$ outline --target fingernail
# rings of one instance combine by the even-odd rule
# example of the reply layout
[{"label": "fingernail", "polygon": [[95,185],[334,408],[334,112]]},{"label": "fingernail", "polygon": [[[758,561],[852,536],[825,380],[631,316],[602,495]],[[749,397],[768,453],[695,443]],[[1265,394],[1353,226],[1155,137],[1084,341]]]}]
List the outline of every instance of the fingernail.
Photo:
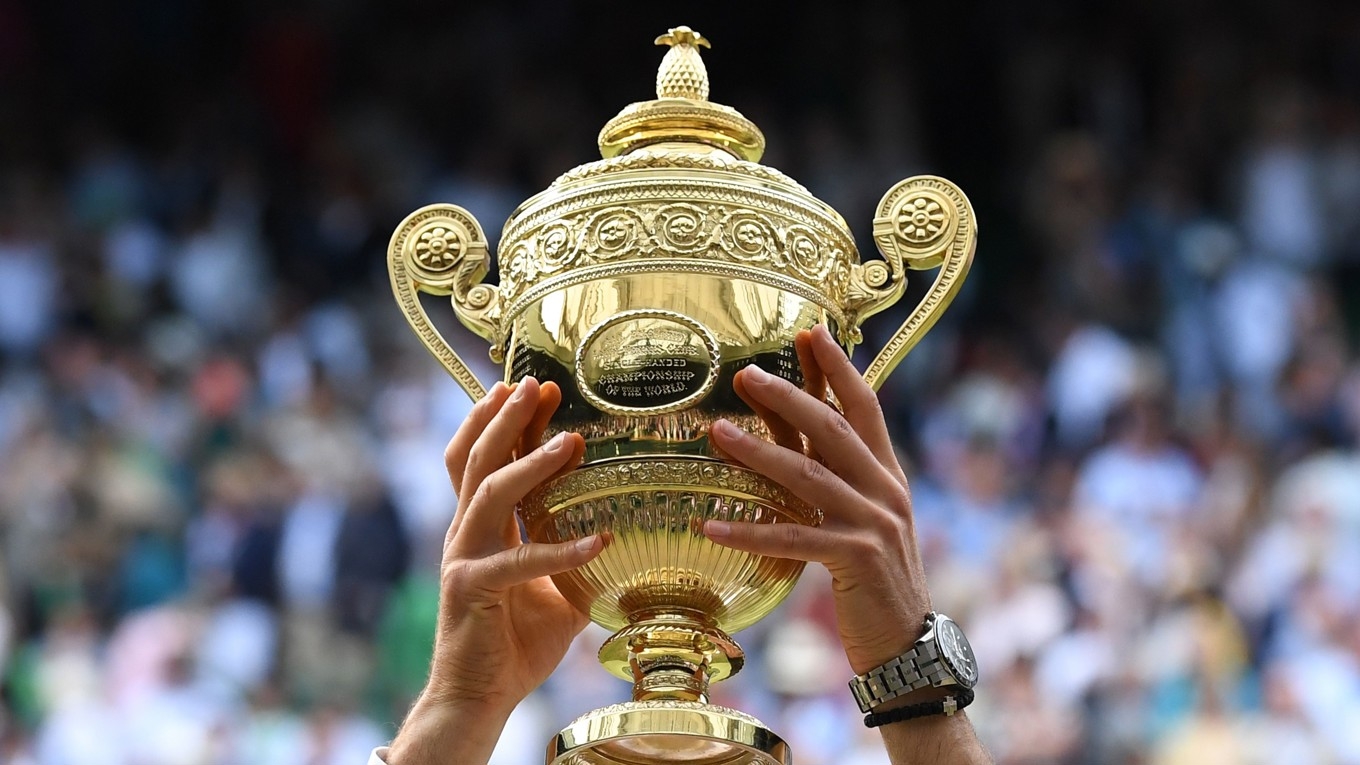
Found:
[{"label": "fingernail", "polygon": [[517,400],[521,399],[525,396],[527,388],[524,382],[529,379],[527,376],[520,381],[515,386],[514,392],[511,398]]},{"label": "fingernail", "polygon": [[592,551],[598,547],[600,542],[600,535],[593,535],[582,538],[576,541],[575,546],[578,551],[583,552],[588,552]]},{"label": "fingernail", "polygon": [[727,438],[735,439],[740,437],[744,432],[734,424],[727,420],[723,419],[718,419],[712,423],[711,429],[714,433]]},{"label": "fingernail", "polygon": [[543,453],[552,453],[561,449],[565,442],[567,433],[563,432],[558,434],[548,441],[542,448]]},{"label": "fingernail", "polygon": [[745,367],[745,375],[750,382],[757,384],[763,384],[771,381],[771,375],[767,372],[754,364]]},{"label": "fingernail", "polygon": [[709,520],[704,525],[703,529],[705,536],[712,538],[725,538],[731,535],[731,523],[714,520]]}]

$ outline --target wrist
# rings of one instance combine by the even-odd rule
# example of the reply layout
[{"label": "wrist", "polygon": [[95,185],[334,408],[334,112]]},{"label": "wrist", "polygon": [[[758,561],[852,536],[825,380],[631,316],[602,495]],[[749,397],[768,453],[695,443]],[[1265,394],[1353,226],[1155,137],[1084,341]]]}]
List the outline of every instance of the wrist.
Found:
[{"label": "wrist", "polygon": [[923,626],[932,610],[928,604],[924,606],[902,609],[882,633],[859,641],[846,641],[846,656],[854,674],[863,674],[910,650],[924,633]]},{"label": "wrist", "polygon": [[485,762],[489,757],[515,705],[497,703],[492,700],[442,696],[427,688],[416,701],[391,744],[387,758],[388,765],[431,765],[453,761],[464,763]]},{"label": "wrist", "polygon": [[527,694],[510,694],[493,690],[504,682],[480,679],[474,682],[462,682],[446,679],[431,677],[412,711],[419,707],[438,717],[465,717],[492,720],[508,717]]},{"label": "wrist", "polygon": [[[862,712],[869,713],[865,724],[878,725],[876,714],[894,712],[903,707],[902,713],[914,716],[941,712],[951,714],[957,709],[954,705],[966,706],[973,698],[971,691],[978,679],[976,660],[970,644],[959,626],[945,614],[931,613],[923,624],[923,632],[910,649],[867,671],[857,674],[848,684]],[[909,718],[890,714],[890,721]],[[934,694],[921,693],[928,690],[936,690]]]}]

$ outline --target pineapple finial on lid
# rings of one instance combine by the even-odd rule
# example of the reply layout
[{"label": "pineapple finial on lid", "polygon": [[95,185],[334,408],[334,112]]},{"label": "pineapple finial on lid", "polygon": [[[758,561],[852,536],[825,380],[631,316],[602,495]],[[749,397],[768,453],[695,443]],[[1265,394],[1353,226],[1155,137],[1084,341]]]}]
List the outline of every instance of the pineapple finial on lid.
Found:
[{"label": "pineapple finial on lid", "polygon": [[687,26],[671,28],[667,34],[657,37],[654,44],[671,46],[665,55],[658,71],[656,83],[656,91],[658,99],[673,98],[683,98],[702,101],[708,99],[709,87],[707,71],[699,52],[698,47],[711,47],[707,39]]}]

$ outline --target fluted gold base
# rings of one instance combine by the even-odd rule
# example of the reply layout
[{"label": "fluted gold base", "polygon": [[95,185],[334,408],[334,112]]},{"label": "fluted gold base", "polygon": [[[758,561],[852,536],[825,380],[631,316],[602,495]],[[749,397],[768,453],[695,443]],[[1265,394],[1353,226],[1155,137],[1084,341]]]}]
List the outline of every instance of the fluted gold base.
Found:
[{"label": "fluted gold base", "polygon": [[684,763],[688,765],[792,765],[792,756],[788,745],[756,718],[725,707],[675,700],[629,702],[595,710],[579,718],[557,735],[549,745],[546,765],[660,765],[664,763]]}]

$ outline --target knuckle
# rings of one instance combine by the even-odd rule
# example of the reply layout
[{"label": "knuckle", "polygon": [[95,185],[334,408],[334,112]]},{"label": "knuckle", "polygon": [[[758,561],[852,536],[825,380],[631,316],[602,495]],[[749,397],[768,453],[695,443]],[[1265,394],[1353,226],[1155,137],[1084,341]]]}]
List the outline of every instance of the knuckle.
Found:
[{"label": "knuckle", "polygon": [[488,461],[485,449],[479,446],[474,446],[469,452],[466,463],[466,471],[469,473],[483,471]]},{"label": "knuckle", "polygon": [[784,545],[790,547],[794,546],[802,540],[802,530],[801,526],[795,523],[779,523],[775,525],[780,542]]},{"label": "knuckle", "polygon": [[512,550],[511,559],[511,565],[516,569],[522,569],[531,566],[535,560],[535,548],[528,544],[522,544]]},{"label": "knuckle", "polygon": [[905,529],[901,517],[891,512],[880,510],[872,515],[869,525],[880,539],[894,539],[903,535]]},{"label": "knuckle", "polygon": [[877,418],[881,418],[884,412],[881,401],[876,393],[874,393],[866,384],[862,399],[864,409],[871,415]]},{"label": "knuckle", "polygon": [[854,433],[853,429],[848,420],[833,408],[828,407],[825,416],[825,426],[828,432],[840,439],[847,439],[853,437]]},{"label": "knuckle", "polygon": [[448,593],[462,593],[470,589],[474,575],[469,564],[465,561],[460,560],[444,564],[441,573],[441,589]]},{"label": "knuckle", "polygon": [[817,460],[805,457],[800,461],[799,472],[799,476],[804,482],[813,484],[821,482],[825,480],[828,473],[827,469],[822,463]]},{"label": "knuckle", "polygon": [[775,397],[782,401],[787,402],[791,401],[798,397],[801,393],[799,389],[781,377],[774,375],[769,387]]},{"label": "knuckle", "polygon": [[482,480],[474,494],[470,504],[476,504],[480,505],[495,501],[501,484],[501,478],[495,473],[493,473]]},{"label": "knuckle", "polygon": [[853,535],[845,543],[846,552],[850,555],[852,560],[871,561],[882,555],[883,547],[881,540],[865,535]]},{"label": "knuckle", "polygon": [[894,485],[898,487],[892,494],[889,500],[889,505],[895,516],[908,517],[912,514],[912,499],[910,490],[908,486],[894,481]]}]

